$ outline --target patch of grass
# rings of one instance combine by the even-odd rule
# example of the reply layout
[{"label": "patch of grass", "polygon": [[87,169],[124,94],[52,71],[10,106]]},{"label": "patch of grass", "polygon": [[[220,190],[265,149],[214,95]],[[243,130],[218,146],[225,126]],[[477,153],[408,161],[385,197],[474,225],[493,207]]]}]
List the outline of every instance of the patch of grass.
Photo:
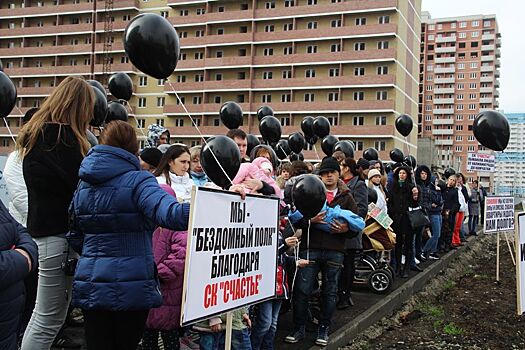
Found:
[{"label": "patch of grass", "polygon": [[444,316],[444,311],[441,307],[430,304],[424,304],[420,305],[419,310],[424,313],[424,314],[433,318],[440,318]]},{"label": "patch of grass", "polygon": [[455,285],[456,287],[456,282],[451,280],[447,281],[443,284],[443,286],[444,290],[448,290],[454,287]]},{"label": "patch of grass", "polygon": [[433,324],[434,329],[437,330],[439,329],[440,330],[443,324],[443,320],[436,320]]},{"label": "patch of grass", "polygon": [[443,327],[443,332],[448,335],[460,335],[464,333],[464,330],[461,328],[457,326],[452,322],[450,322]]}]

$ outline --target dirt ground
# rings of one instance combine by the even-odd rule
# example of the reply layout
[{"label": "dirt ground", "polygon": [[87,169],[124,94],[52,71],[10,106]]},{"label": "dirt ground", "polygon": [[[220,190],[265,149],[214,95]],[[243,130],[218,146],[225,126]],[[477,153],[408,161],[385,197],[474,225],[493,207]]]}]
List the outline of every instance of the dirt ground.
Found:
[{"label": "dirt ground", "polygon": [[500,260],[500,283],[496,283],[495,275],[496,265],[496,243],[495,236],[484,236],[476,239],[468,250],[463,253],[446,271],[435,278],[423,291],[412,298],[403,309],[391,317],[384,319],[366,331],[345,348],[346,350],[399,349],[413,350],[432,349],[525,349],[525,317],[518,317],[516,313],[516,292],[515,269],[506,243],[502,236]]}]

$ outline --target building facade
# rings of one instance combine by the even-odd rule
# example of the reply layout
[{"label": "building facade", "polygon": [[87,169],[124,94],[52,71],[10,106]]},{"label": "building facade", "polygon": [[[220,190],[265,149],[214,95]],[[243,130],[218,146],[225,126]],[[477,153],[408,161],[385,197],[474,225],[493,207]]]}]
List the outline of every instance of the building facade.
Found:
[{"label": "building facade", "polygon": [[[264,0],[209,1],[195,0],[114,0],[111,11],[106,11],[107,1],[97,1],[97,11],[93,10],[93,0],[25,0],[23,9],[18,1],[8,0],[0,6],[0,55],[7,72],[19,87],[19,103],[11,118],[11,126],[16,130],[19,116],[26,109],[40,104],[42,100],[63,77],[76,74],[89,77],[92,69],[97,80],[103,73],[123,71],[130,74],[135,84],[135,92],[130,104],[134,123],[142,130],[151,124],[160,124],[170,129],[173,142],[183,142],[189,145],[199,144],[201,139],[186,114],[192,115],[204,136],[227,133],[218,116],[220,105],[227,101],[237,101],[245,113],[243,128],[248,132],[258,135],[257,109],[263,105],[270,105],[283,127],[283,136],[300,129],[300,122],[306,116],[325,116],[331,121],[333,134],[355,142],[358,150],[375,147],[383,159],[388,159],[388,150],[397,147],[415,154],[417,133],[413,132],[407,140],[395,131],[394,122],[397,115],[406,113],[414,117],[418,114],[419,56],[421,22],[420,17],[421,0]],[[136,15],[145,12],[153,12],[163,15],[175,26],[181,39],[181,58],[173,75],[166,81],[160,81],[139,72],[130,64],[123,50],[122,35],[126,25]],[[5,133],[1,133],[2,146],[8,147],[12,144]],[[104,60],[110,59],[110,69],[105,69]],[[315,152],[307,152],[307,158],[315,158]],[[109,13],[111,32],[105,13]],[[93,23],[98,24],[93,35]]]},{"label": "building facade", "polygon": [[501,40],[495,15],[482,15],[431,19],[429,13],[423,13],[420,78],[421,82],[419,99],[420,105],[418,120],[420,137],[433,139],[436,148],[433,157],[433,163],[441,168],[452,167],[459,170],[471,180],[479,175],[486,184],[489,180],[490,174],[466,173],[467,153],[487,152],[475,139],[472,130],[473,121],[480,111],[498,109],[500,53]]},{"label": "building facade", "polygon": [[496,159],[495,190],[497,194],[502,194],[513,195],[521,198],[525,198],[525,141],[523,137],[525,134],[525,113],[505,113],[509,123],[511,132],[509,143],[505,151],[497,154]]}]

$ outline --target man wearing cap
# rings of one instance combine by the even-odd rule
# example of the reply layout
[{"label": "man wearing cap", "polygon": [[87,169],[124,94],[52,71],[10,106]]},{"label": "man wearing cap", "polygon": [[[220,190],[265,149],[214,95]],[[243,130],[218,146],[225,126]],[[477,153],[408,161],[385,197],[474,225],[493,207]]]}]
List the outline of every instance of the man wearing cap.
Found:
[{"label": "man wearing cap", "polygon": [[[343,266],[345,251],[344,247],[346,238],[350,238],[356,234],[350,232],[347,223],[335,221],[331,223],[331,232],[327,233],[317,228],[315,223],[323,223],[325,212],[321,212],[309,221],[305,219],[300,220],[295,226],[302,229],[302,233],[297,273],[293,300],[294,312],[293,316],[294,330],[284,340],[289,343],[296,343],[305,338],[305,328],[308,317],[309,298],[318,285],[317,278],[320,271],[323,279],[321,297],[321,312],[319,318],[319,326],[316,341],[317,345],[324,346],[328,345],[328,334],[331,321],[336,305],[338,280]],[[357,206],[347,187],[340,179],[340,165],[334,157],[325,157],[319,169],[319,174],[326,188],[328,206],[333,207],[339,204],[341,208],[357,212]]]},{"label": "man wearing cap", "polygon": [[363,158],[360,158],[357,162],[357,166],[361,177],[366,180],[366,186],[368,183],[367,178],[368,180],[368,174],[370,166],[370,162],[367,160]]}]

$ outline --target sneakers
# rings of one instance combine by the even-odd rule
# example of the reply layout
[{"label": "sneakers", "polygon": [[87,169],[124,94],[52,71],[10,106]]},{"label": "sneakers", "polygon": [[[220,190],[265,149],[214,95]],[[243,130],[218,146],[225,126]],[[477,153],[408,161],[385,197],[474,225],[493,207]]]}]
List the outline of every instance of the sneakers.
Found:
[{"label": "sneakers", "polygon": [[440,260],[440,257],[436,254],[438,253],[430,253],[428,256],[429,259],[432,260]]},{"label": "sneakers", "polygon": [[305,338],[305,327],[301,327],[297,328],[294,328],[294,331],[285,337],[284,341],[291,344],[296,343],[297,343]]},{"label": "sneakers", "polygon": [[56,348],[69,349],[77,349],[81,348],[82,344],[72,339],[67,336],[59,336],[61,337],[57,337],[53,343],[52,347]]},{"label": "sneakers", "polygon": [[328,326],[320,325],[318,329],[318,333],[315,342],[316,345],[323,346],[323,347],[328,345]]}]

